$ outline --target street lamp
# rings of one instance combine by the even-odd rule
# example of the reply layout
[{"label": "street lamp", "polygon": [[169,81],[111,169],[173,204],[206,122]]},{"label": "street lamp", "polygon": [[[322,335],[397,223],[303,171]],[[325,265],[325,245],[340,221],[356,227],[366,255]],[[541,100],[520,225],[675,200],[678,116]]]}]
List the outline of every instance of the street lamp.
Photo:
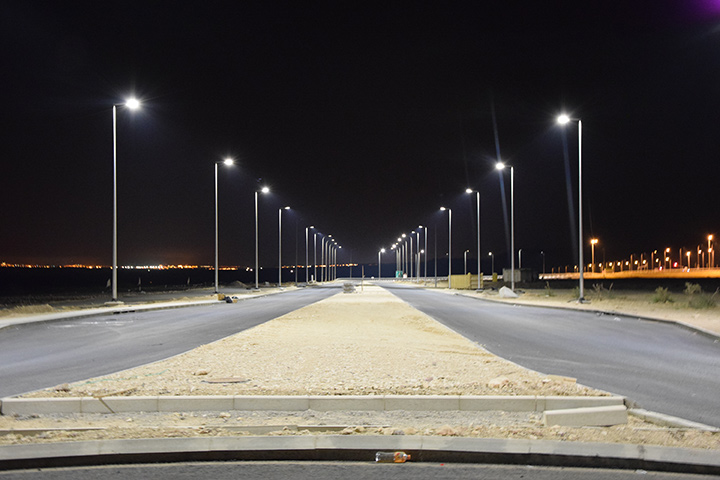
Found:
[{"label": "street lamp", "polygon": [[[510,165],[510,175],[511,197],[511,289],[514,293],[515,287],[515,260],[514,253],[515,249],[514,236],[514,167]],[[507,166],[502,162],[498,162],[495,169],[502,170]]]},{"label": "street lamp", "polygon": [[[579,244],[578,259],[578,265],[583,266],[583,227],[582,214],[583,210],[582,205],[582,123],[580,119],[577,119],[578,129],[578,215],[578,240]],[[578,302],[584,302],[584,284],[583,267],[579,268],[579,295]],[[563,114],[557,117],[557,122],[561,125],[565,125],[572,120],[567,114]]]},{"label": "street lamp", "polygon": [[140,107],[140,103],[136,98],[131,98],[120,104],[114,104],[112,109],[113,127],[113,241],[112,264],[112,302],[118,302],[117,283],[117,127],[116,114],[117,106],[124,106],[131,110],[135,110]]},{"label": "street lamp", "polygon": [[[480,191],[475,191],[476,195],[477,209],[477,260],[478,283],[477,290],[480,291],[482,283],[481,264],[481,230],[480,221],[481,217],[480,213],[481,209],[480,198]],[[466,188],[466,193],[470,194],[474,191],[470,188]]]},{"label": "street lamp", "polygon": [[489,252],[488,254],[491,258],[491,274],[494,274],[494,256],[493,252]]},{"label": "street lamp", "polygon": [[691,265],[690,266],[691,256],[691,252],[689,249],[686,253],[688,260],[688,270],[690,269]]},{"label": "street lamp", "polygon": [[214,276],[215,286],[215,294],[219,293],[219,272],[218,274],[219,266],[219,251],[218,216],[218,164],[221,163],[228,166],[233,165],[234,161],[231,158],[227,158],[222,161],[215,162],[214,169],[215,191],[215,272]]},{"label": "street lamp", "polygon": [[711,243],[713,239],[713,235],[711,234],[707,236],[708,244],[708,268],[713,267],[714,267],[714,252]]},{"label": "street lamp", "polygon": [[595,263],[595,258],[594,254],[595,246],[598,242],[599,240],[596,238],[592,238],[591,241],[591,259],[592,263],[591,268],[592,268],[591,272],[594,273]]},{"label": "street lamp", "polygon": [[449,240],[448,249],[448,289],[451,289],[451,281],[452,271],[451,273],[452,265],[452,255],[451,251],[452,239],[452,211],[450,208],[442,207],[441,206],[440,211],[446,211],[447,209],[449,215],[448,218]]},{"label": "street lamp", "polygon": [[282,247],[281,249],[282,241],[282,210],[290,210],[290,206],[285,206],[287,207],[281,208],[278,211],[279,240],[278,261],[278,269],[279,267],[278,276],[278,288],[281,288],[281,284],[282,276],[281,278],[282,270],[282,259],[281,255]]},{"label": "street lamp", "polygon": [[255,190],[255,289],[258,290],[259,288],[259,241],[258,218],[258,193],[267,193],[270,191],[268,187],[262,187],[260,191]]},{"label": "street lamp", "polygon": [[427,239],[428,232],[428,228],[421,225],[417,228],[421,228],[424,229],[425,237],[425,247],[422,253],[426,254],[425,255],[423,284],[427,283],[427,259],[428,255],[427,254],[428,250]]},{"label": "street lamp", "polygon": [[378,280],[382,279],[381,278],[381,253],[384,253],[386,249],[382,248],[378,251]]},{"label": "street lamp", "polygon": [[470,250],[466,250],[463,252],[464,262],[464,275],[467,275],[467,254],[469,251]]},{"label": "street lamp", "polygon": [[314,226],[308,226],[310,227],[306,227],[306,268],[306,286],[309,282],[309,229],[314,229]]}]

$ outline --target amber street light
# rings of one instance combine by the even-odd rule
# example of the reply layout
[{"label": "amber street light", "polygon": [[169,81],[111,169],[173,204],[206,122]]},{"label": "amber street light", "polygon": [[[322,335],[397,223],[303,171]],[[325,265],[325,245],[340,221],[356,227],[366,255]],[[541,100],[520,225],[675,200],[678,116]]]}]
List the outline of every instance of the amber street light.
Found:
[{"label": "amber street light", "polygon": [[592,240],[591,238],[591,249],[592,273],[594,273],[595,261],[595,254],[594,256],[595,246],[599,241],[597,238],[593,238]]}]

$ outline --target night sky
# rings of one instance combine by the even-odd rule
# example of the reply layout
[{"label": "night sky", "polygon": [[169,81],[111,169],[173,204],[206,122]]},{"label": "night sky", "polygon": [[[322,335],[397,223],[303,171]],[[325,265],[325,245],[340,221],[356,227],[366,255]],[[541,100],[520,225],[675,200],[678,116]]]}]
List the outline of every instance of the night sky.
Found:
[{"label": "night sky", "polygon": [[[118,107],[118,200],[120,265],[214,263],[214,163],[230,155],[237,165],[219,167],[220,264],[254,265],[254,190],[267,184],[273,192],[260,198],[260,264],[277,265],[278,208],[292,206],[283,216],[284,263],[304,262],[305,227],[312,224],[344,246],[339,261],[375,262],[378,250],[419,225],[428,225],[431,255],[436,237],[441,258],[447,250],[447,215],[439,211],[441,204],[453,209],[453,256],[476,251],[475,197],[463,193],[468,185],[482,192],[482,256],[489,272],[488,251],[496,252],[496,267],[509,264],[509,247],[499,173],[493,168],[498,156],[515,169],[515,245],[523,251],[523,266],[539,267],[543,250],[549,267],[576,263],[577,123],[561,128],[554,121],[562,110],[582,120],[586,259],[591,236],[599,238],[597,259],[616,260],[656,249],[705,246],[708,233],[720,234],[717,187],[720,155],[720,2],[699,0],[611,2],[546,1],[386,2],[222,1],[185,2],[7,1],[0,2],[0,85],[4,98],[0,122],[0,262],[112,264],[112,106],[135,94],[144,104],[139,111]],[[504,188],[509,209],[509,172],[505,172]]]}]

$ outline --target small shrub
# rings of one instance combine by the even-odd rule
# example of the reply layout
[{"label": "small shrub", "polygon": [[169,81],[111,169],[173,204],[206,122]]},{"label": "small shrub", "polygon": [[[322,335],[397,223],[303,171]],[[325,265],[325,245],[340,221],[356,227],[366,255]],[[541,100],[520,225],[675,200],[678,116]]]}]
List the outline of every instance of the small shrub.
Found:
[{"label": "small shrub", "polygon": [[698,284],[693,284],[689,282],[685,282],[686,289],[685,287],[684,293],[691,296],[702,292],[701,286]]},{"label": "small shrub", "polygon": [[597,300],[601,300],[604,298],[611,299],[615,297],[614,293],[612,290],[614,284],[612,282],[607,290],[606,290],[603,283],[598,284],[593,284],[594,293]]},{"label": "small shrub", "polygon": [[712,295],[703,293],[696,295],[692,295],[689,301],[689,307],[696,309],[705,309],[714,308],[716,305],[716,297],[718,293],[717,289]]},{"label": "small shrub", "polygon": [[672,303],[673,301],[667,288],[659,287],[655,290],[655,294],[652,298],[652,303]]},{"label": "small shrub", "polygon": [[551,297],[555,296],[555,294],[550,285],[548,281],[546,281],[545,292],[546,290],[546,295],[547,297]]},{"label": "small shrub", "polygon": [[716,297],[720,289],[715,292],[711,295],[702,292],[702,290],[699,284],[691,284],[690,282],[686,282],[686,286],[685,293],[690,297],[688,302],[689,308],[700,309],[706,309],[715,307],[716,303]]},{"label": "small shrub", "polygon": [[577,299],[581,298],[580,297],[580,292],[579,287],[574,287],[572,291],[572,298]]}]

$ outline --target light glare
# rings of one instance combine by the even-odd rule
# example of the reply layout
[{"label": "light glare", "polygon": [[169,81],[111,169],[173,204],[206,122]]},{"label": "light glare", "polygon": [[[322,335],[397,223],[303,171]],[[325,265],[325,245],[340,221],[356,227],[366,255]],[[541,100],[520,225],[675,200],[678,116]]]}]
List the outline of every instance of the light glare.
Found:
[{"label": "light glare", "polygon": [[568,115],[566,114],[562,114],[558,116],[557,121],[559,124],[564,125],[570,122],[570,119]]},{"label": "light glare", "polygon": [[140,106],[140,101],[135,98],[131,98],[126,101],[125,106],[132,110],[138,109]]}]

